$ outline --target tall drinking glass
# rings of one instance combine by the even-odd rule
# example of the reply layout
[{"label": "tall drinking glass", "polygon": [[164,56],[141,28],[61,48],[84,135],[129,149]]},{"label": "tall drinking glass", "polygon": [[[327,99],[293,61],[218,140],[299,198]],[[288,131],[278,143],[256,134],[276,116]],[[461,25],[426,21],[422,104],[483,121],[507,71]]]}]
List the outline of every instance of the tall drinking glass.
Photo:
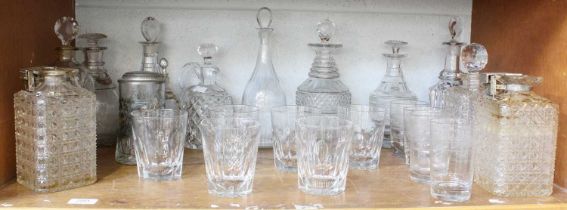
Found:
[{"label": "tall drinking glass", "polygon": [[473,179],[473,174],[471,156],[472,151],[471,126],[463,121],[452,118],[439,118],[431,120],[431,143],[432,143],[430,160],[431,190],[431,196],[442,201],[455,202],[463,202],[470,199]]},{"label": "tall drinking glass", "polygon": [[399,100],[395,100],[391,101],[390,106],[390,133],[392,142],[394,149],[395,154],[400,155],[405,160],[406,164],[409,164],[409,151],[404,150],[405,146],[404,143],[405,141],[403,112],[404,108],[410,107],[421,106],[427,105],[427,103],[413,99],[403,99]]},{"label": "tall drinking glass", "polygon": [[187,112],[183,111],[168,109],[152,109],[150,110],[139,110],[132,112],[133,120],[132,131],[133,129],[134,146],[137,164],[139,178],[153,180],[173,180],[181,178],[183,161],[184,143],[187,119]]},{"label": "tall drinking glass", "polygon": [[238,105],[226,105],[224,106],[214,107],[207,118],[201,122],[200,128],[203,141],[203,149],[208,186],[209,193],[217,196],[226,197],[234,197],[246,195],[252,192],[252,188],[257,156],[260,126],[258,119],[258,108],[252,106]]},{"label": "tall drinking glass", "polygon": [[352,122],[353,128],[353,135],[350,154],[349,157],[350,168],[356,169],[369,170],[376,169],[379,164],[380,154],[383,140],[385,113],[384,108],[372,108],[366,105],[352,105],[344,107],[339,107],[338,112],[339,116]]},{"label": "tall drinking glass", "polygon": [[409,150],[410,168],[410,180],[420,183],[429,184],[430,182],[430,160],[431,140],[430,133],[431,127],[430,123],[432,119],[440,117],[441,113],[439,109],[426,106],[416,107],[408,107],[404,109],[404,119],[405,135],[407,144],[405,149]]},{"label": "tall drinking glass", "polygon": [[272,122],[274,160],[276,168],[281,171],[293,172],[297,172],[297,160],[296,155],[297,151],[296,146],[296,123],[299,118],[321,113],[318,109],[312,107],[300,106],[281,106],[272,108],[271,112],[272,116],[271,118]]},{"label": "tall drinking glass", "polygon": [[300,190],[308,194],[323,195],[335,195],[344,191],[346,186],[346,180],[349,167],[349,152],[353,132],[351,122],[342,118],[336,116],[320,115],[316,115],[299,119],[297,126],[298,135],[297,140],[298,152],[297,156],[298,166],[298,186]]}]

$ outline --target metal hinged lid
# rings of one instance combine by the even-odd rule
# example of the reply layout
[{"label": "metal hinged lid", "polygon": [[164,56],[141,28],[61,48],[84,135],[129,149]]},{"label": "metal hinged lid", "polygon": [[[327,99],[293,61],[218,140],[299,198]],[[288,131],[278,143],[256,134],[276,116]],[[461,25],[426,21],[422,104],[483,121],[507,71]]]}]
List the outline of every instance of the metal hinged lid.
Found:
[{"label": "metal hinged lid", "polygon": [[161,83],[165,82],[165,78],[163,74],[155,72],[143,71],[134,71],[132,72],[128,72],[123,75],[121,79],[118,80],[118,82],[154,82]]}]

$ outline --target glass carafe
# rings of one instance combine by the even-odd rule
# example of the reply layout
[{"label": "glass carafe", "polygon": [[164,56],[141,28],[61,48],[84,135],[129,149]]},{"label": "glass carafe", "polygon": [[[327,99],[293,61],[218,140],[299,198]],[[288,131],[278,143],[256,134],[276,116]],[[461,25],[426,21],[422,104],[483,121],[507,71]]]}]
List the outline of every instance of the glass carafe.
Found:
[{"label": "glass carafe", "polygon": [[[68,80],[68,73],[71,69],[55,67],[40,67],[39,75],[42,79],[40,85],[30,85],[27,90],[18,91],[14,96],[17,182],[37,192],[54,192],[83,186],[94,183],[96,179],[96,124],[95,120],[96,112],[94,93],[73,85]],[[34,83],[33,69],[28,71],[30,83]]]},{"label": "glass carafe", "polygon": [[260,47],[255,68],[253,73],[245,88],[242,98],[242,103],[246,105],[255,106],[260,109],[260,116],[259,120],[261,124],[260,139],[259,147],[272,147],[273,140],[272,139],[271,112],[271,108],[273,107],[286,105],[286,97],[284,92],[280,86],[279,81],[272,62],[271,51],[271,35],[274,29],[270,27],[272,20],[271,9],[264,7],[258,10],[257,19],[259,26]]},{"label": "glass carafe", "polygon": [[116,141],[119,124],[119,118],[118,113],[119,109],[117,88],[104,66],[103,53],[106,47],[101,47],[97,44],[101,39],[105,39],[106,35],[98,33],[90,33],[80,35],[79,38],[86,39],[88,45],[82,49],[85,55],[85,60],[81,68],[81,72],[87,72],[95,81],[94,85],[97,102],[96,105],[97,113],[96,117],[97,123],[97,144],[108,146],[114,145]]},{"label": "glass carafe", "polygon": [[198,85],[191,86],[185,91],[186,95],[185,107],[189,115],[188,118],[186,140],[185,147],[193,149],[202,149],[202,137],[199,127],[210,108],[221,105],[227,105],[232,104],[232,98],[225,90],[216,83],[219,69],[213,62],[213,56],[218,52],[218,47],[213,44],[201,44],[196,51],[203,57],[203,64],[195,63],[188,63],[185,66],[195,71],[200,81]]},{"label": "glass carafe", "polygon": [[481,134],[475,145],[475,181],[481,187],[497,196],[513,197],[549,196],[553,190],[553,184],[555,163],[556,143],[558,127],[558,106],[549,100],[530,91],[532,86],[541,83],[542,78],[523,75],[512,75],[501,74],[490,76],[490,88],[488,94],[484,94],[482,102],[477,111],[479,127],[476,131]]},{"label": "glass carafe", "polygon": [[298,105],[314,107],[319,109],[323,113],[336,113],[339,106],[351,105],[351,95],[348,89],[342,82],[339,77],[338,69],[332,54],[335,50],[342,47],[342,44],[330,43],[330,40],[334,34],[335,30],[335,24],[327,18],[317,25],[317,30],[321,43],[311,43],[308,45],[315,50],[316,55],[309,73],[309,78],[298,87],[296,93],[296,104]]},{"label": "glass carafe", "polygon": [[446,102],[447,90],[453,87],[458,86],[462,84],[461,80],[459,77],[459,56],[462,44],[464,43],[458,42],[455,38],[457,36],[459,28],[456,19],[451,19],[449,23],[449,31],[452,37],[450,41],[442,44],[447,45],[447,52],[445,58],[445,64],[444,69],[440,72],[439,80],[435,85],[430,88],[429,97],[431,106],[435,108],[443,108]]},{"label": "glass carafe", "polygon": [[391,40],[384,43],[392,47],[392,53],[388,54],[383,54],[387,60],[387,66],[386,73],[380,84],[370,96],[369,101],[371,108],[376,110],[383,109],[385,110],[385,117],[384,121],[385,125],[383,147],[388,148],[392,148],[392,141],[390,138],[390,123],[389,116],[390,102],[394,100],[411,99],[416,100],[416,96],[412,91],[408,89],[407,85],[404,79],[403,72],[401,66],[401,60],[407,56],[399,53],[399,49],[407,44],[407,42]]}]

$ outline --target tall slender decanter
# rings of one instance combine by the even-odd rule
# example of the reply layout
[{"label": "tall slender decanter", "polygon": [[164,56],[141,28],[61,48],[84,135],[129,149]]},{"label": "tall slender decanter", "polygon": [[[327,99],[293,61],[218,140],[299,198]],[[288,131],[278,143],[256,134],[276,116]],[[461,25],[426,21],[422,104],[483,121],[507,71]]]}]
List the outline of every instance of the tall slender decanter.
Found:
[{"label": "tall slender decanter", "polygon": [[553,191],[556,145],[558,126],[558,106],[549,100],[531,91],[532,86],[541,83],[543,78],[523,75],[497,74],[489,77],[490,83],[489,94],[485,94],[477,112],[479,131],[481,136],[475,144],[474,167],[475,182],[481,187],[495,195],[507,197],[520,197],[549,196]]},{"label": "tall slender decanter", "polygon": [[263,7],[258,10],[257,16],[258,28],[260,40],[260,45],[259,52],[255,68],[253,73],[245,88],[242,98],[242,103],[246,105],[257,106],[260,110],[260,118],[259,120],[262,125],[260,133],[260,140],[259,147],[272,147],[271,107],[286,105],[286,97],[284,92],[280,86],[279,81],[272,62],[271,51],[271,35],[273,32],[273,28],[271,28],[272,16],[271,10],[267,7]]},{"label": "tall slender decanter", "polygon": [[451,19],[449,23],[449,31],[451,35],[451,40],[448,42],[442,43],[447,46],[447,52],[445,58],[445,64],[444,68],[440,73],[439,78],[440,80],[433,86],[430,89],[429,97],[431,106],[437,108],[441,108],[445,105],[446,101],[447,90],[452,87],[458,86],[462,84],[461,80],[459,77],[459,56],[461,48],[463,43],[457,41],[455,38],[458,34],[460,29],[457,25],[456,19]]},{"label": "tall slender decanter", "polygon": [[401,60],[407,56],[399,53],[400,48],[408,44],[406,42],[394,40],[390,40],[384,43],[392,48],[392,53],[387,54],[383,54],[387,61],[387,67],[386,72],[380,84],[370,96],[369,100],[371,108],[375,109],[382,108],[386,110],[384,137],[383,148],[392,148],[392,142],[390,138],[390,131],[389,116],[390,102],[394,100],[407,99],[416,99],[415,95],[407,86],[401,66]]},{"label": "tall slender decanter", "polygon": [[94,80],[94,85],[97,102],[96,105],[97,112],[96,116],[97,130],[97,144],[109,146],[114,145],[116,141],[119,124],[118,109],[119,111],[118,101],[119,99],[116,86],[105,68],[103,58],[103,53],[106,48],[98,45],[99,41],[106,38],[106,35],[98,33],[81,34],[79,37],[87,41],[87,46],[82,49],[85,55],[85,60],[81,67],[81,71],[89,74]]},{"label": "tall slender decanter", "polygon": [[335,50],[342,47],[342,44],[332,43],[330,41],[335,32],[336,26],[331,20],[327,19],[317,24],[317,30],[321,43],[311,43],[308,45],[315,50],[316,55],[309,73],[309,78],[298,87],[296,93],[296,104],[306,106],[316,107],[323,113],[336,113],[339,106],[349,105],[351,102],[351,95],[348,88],[342,82],[339,77],[338,69],[332,54]]},{"label": "tall slender decanter", "polygon": [[[72,69],[56,67],[37,67],[24,71],[29,74],[28,80],[31,84],[28,89],[17,92],[14,96],[17,182],[37,192],[52,192],[75,188],[91,184],[96,181],[96,124],[95,119],[96,111],[95,104],[96,100],[94,93],[82,88],[73,85],[68,81],[69,73]],[[40,84],[35,84],[33,72],[39,72]]]},{"label": "tall slender decanter", "polygon": [[205,43],[207,44],[202,44],[197,48],[197,52],[203,57],[203,63],[201,64],[193,62],[185,65],[195,72],[199,79],[199,84],[190,87],[184,92],[188,95],[185,96],[186,101],[184,106],[189,114],[187,126],[186,142],[185,147],[193,149],[202,149],[202,144],[201,135],[199,127],[210,108],[221,105],[225,105],[232,104],[232,98],[224,89],[217,84],[217,76],[219,69],[213,62],[213,56],[218,52],[218,48],[215,44]]}]

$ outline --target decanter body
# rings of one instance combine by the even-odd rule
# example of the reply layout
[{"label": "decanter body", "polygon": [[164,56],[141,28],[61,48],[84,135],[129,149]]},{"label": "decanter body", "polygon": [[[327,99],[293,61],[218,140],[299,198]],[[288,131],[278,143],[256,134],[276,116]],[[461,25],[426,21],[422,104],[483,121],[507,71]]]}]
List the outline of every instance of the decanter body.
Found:
[{"label": "decanter body", "polygon": [[[69,69],[53,67],[43,67],[40,75],[42,82],[37,86],[30,86],[31,88],[17,92],[14,96],[15,125],[17,175],[17,182],[37,192],[52,192],[75,188],[91,184],[96,181],[96,128],[95,119],[96,111],[95,104],[96,100],[94,93],[82,88],[75,86],[68,82],[68,73]],[[32,79],[32,71],[27,71]]]},{"label": "decanter body", "polygon": [[475,144],[475,180],[478,185],[496,196],[513,197],[549,196],[553,190],[553,181],[557,133],[558,129],[558,108],[556,104],[530,91],[531,86],[541,81],[540,77],[500,75],[491,77],[490,94],[484,95],[478,111],[479,131],[482,135]]},{"label": "decanter body", "polygon": [[459,56],[462,44],[464,43],[458,42],[455,38],[457,31],[458,27],[456,25],[457,23],[455,19],[452,19],[449,24],[449,30],[451,34],[452,38],[449,42],[442,43],[447,46],[447,51],[445,59],[445,64],[444,69],[440,72],[439,79],[440,79],[435,85],[430,88],[429,97],[431,106],[437,108],[443,108],[446,102],[447,94],[448,89],[462,84],[461,79],[457,76],[459,76],[458,67],[459,69]]},{"label": "decanter body", "polygon": [[331,52],[343,46],[340,44],[328,43],[334,33],[335,27],[334,23],[327,19],[318,24],[318,33],[322,43],[312,43],[308,45],[315,50],[316,55],[309,73],[309,78],[298,87],[296,93],[296,104],[298,105],[314,107],[319,109],[323,113],[337,113],[337,107],[351,104],[351,95],[347,87],[340,80],[338,70]]},{"label": "decanter body", "polygon": [[119,126],[119,119],[118,115],[119,107],[118,103],[119,99],[116,86],[104,66],[103,53],[106,48],[98,45],[99,40],[106,38],[107,35],[94,33],[80,35],[79,38],[87,39],[87,47],[83,48],[86,60],[81,67],[82,72],[88,73],[95,81],[94,87],[97,101],[96,104],[97,115],[96,113],[97,133],[97,144],[101,145],[110,146],[116,143],[117,134]]},{"label": "decanter body", "polygon": [[370,106],[374,109],[382,108],[386,111],[383,147],[388,148],[392,148],[392,142],[390,138],[390,129],[389,116],[390,102],[394,100],[409,99],[416,99],[415,94],[409,90],[404,79],[401,67],[401,59],[407,56],[404,54],[399,54],[399,49],[403,46],[407,45],[407,42],[390,40],[385,43],[392,47],[392,54],[383,54],[387,59],[387,70],[378,88],[376,88],[369,98]]},{"label": "decanter body", "polygon": [[[271,53],[271,35],[274,28],[270,28],[271,18],[271,12],[268,8],[264,7],[259,9],[257,17],[259,28],[260,45],[259,52],[255,68],[253,73],[245,88],[242,98],[242,104],[259,107],[260,113],[259,121],[262,125],[260,132],[260,138],[259,147],[272,147],[272,130],[271,111],[272,107],[281,106],[286,105],[286,97],[284,92],[280,86],[279,81],[272,62]],[[268,13],[269,17],[262,17],[262,12]]]},{"label": "decanter body", "polygon": [[202,138],[199,127],[206,116],[210,108],[221,105],[227,105],[232,104],[232,98],[225,90],[216,83],[219,68],[213,64],[212,59],[213,55],[217,53],[218,47],[212,44],[201,44],[197,50],[204,60],[203,64],[193,63],[185,64],[195,71],[199,78],[200,82],[199,84],[189,87],[186,92],[186,98],[185,106],[189,114],[187,126],[186,142],[185,147],[193,149],[202,149]]}]

